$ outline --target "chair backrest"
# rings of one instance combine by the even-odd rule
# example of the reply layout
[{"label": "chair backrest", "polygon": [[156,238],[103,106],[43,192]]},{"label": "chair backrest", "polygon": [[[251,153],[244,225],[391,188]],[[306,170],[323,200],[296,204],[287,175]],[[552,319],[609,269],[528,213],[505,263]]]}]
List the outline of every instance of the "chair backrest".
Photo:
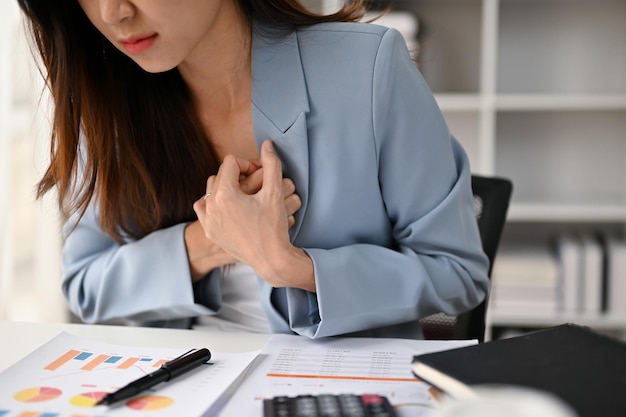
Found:
[{"label": "chair backrest", "polygon": [[[513,187],[511,180],[500,177],[487,177],[472,175],[472,188],[474,196],[474,205],[483,249],[489,260],[490,264],[488,274],[490,278],[493,266],[503,229],[505,224]],[[425,339],[476,339],[480,342],[484,342],[486,316],[488,296],[481,304],[469,311],[456,316],[448,316],[442,313],[437,314],[424,318],[420,321],[424,331]]]}]

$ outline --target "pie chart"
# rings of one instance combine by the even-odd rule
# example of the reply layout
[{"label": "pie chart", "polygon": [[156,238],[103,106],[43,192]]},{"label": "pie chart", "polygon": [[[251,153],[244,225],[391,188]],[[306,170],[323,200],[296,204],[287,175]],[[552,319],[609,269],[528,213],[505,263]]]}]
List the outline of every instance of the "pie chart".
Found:
[{"label": "pie chart", "polygon": [[73,397],[68,401],[73,405],[79,407],[92,407],[101,399],[108,393],[106,392],[90,392],[88,393],[84,393]]},{"label": "pie chart", "polygon": [[62,394],[62,391],[58,389],[49,387],[34,387],[19,391],[14,395],[14,399],[20,402],[25,402],[29,403],[34,402],[42,402],[52,400],[58,397]]},{"label": "pie chart", "polygon": [[149,395],[147,396],[142,396],[127,402],[126,405],[129,408],[139,411],[150,411],[159,410],[167,407],[173,404],[174,400],[169,397],[157,395]]}]

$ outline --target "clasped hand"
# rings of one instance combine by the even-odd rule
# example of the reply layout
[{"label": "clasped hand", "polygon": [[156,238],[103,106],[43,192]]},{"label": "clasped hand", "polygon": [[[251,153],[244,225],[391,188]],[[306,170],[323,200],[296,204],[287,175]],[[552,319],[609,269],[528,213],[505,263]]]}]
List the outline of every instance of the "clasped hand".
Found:
[{"label": "clasped hand", "polygon": [[294,214],[301,206],[301,200],[296,193],[293,181],[282,178],[282,164],[275,152],[272,143],[268,140],[261,145],[260,164],[230,155],[225,158],[216,175],[209,177],[207,181],[207,198],[201,198],[194,203],[194,208],[207,239],[233,258],[252,267],[259,276],[275,287],[295,287],[315,291],[312,262],[303,250],[293,246],[289,239],[288,230],[295,223]]}]

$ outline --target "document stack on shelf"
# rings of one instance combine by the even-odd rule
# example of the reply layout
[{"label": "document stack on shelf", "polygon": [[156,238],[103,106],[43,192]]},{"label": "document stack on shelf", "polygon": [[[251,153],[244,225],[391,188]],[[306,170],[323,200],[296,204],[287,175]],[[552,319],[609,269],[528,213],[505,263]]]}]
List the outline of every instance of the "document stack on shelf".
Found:
[{"label": "document stack on shelf", "polygon": [[492,273],[492,291],[490,301],[494,314],[515,315],[519,316],[530,315],[534,316],[541,315],[548,317],[563,314],[569,317],[575,315],[594,318],[603,315],[626,319],[626,304],[622,295],[626,293],[626,240],[621,237],[605,236],[600,234],[575,232],[556,236],[550,244],[545,246],[528,244],[524,246],[520,244],[508,247],[503,245],[497,256]]},{"label": "document stack on shelf", "polygon": [[557,313],[560,307],[559,302],[559,272],[556,260],[547,246],[522,246],[508,247],[503,245],[496,258],[492,273],[492,291],[490,297],[490,305],[493,310],[501,314],[522,315],[530,313],[551,316]]}]

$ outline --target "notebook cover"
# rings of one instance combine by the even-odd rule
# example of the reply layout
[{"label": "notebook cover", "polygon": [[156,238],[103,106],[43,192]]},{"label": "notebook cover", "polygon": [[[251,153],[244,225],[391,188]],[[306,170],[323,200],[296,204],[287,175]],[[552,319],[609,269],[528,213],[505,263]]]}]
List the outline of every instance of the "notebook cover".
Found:
[{"label": "notebook cover", "polygon": [[[451,350],[415,356],[413,362],[425,364],[467,385],[502,383],[529,387],[553,393],[572,406],[581,417],[592,416],[626,416],[626,343],[594,332],[586,327],[570,324],[564,324],[524,335]],[[415,375],[446,392],[445,384],[429,381],[416,373]]]}]

